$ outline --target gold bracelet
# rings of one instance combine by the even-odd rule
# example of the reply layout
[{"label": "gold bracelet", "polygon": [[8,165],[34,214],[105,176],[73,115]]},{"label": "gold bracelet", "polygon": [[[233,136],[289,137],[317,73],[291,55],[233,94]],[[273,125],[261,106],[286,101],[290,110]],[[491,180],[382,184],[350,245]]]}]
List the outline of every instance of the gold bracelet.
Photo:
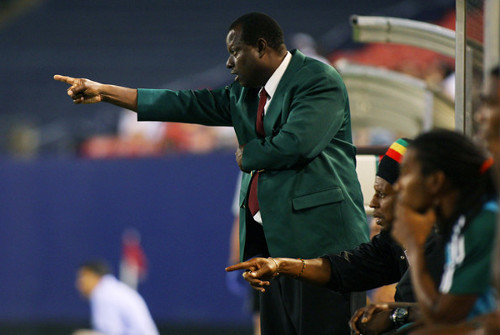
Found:
[{"label": "gold bracelet", "polygon": [[268,259],[270,259],[275,263],[276,267],[276,271],[273,273],[272,277],[274,277],[279,276],[280,272],[279,274],[279,266],[275,259],[271,257],[268,257]]},{"label": "gold bracelet", "polygon": [[298,275],[295,276],[294,279],[299,279],[301,276],[306,266],[305,261],[304,259],[300,258],[298,259],[302,262],[302,266],[301,270]]}]

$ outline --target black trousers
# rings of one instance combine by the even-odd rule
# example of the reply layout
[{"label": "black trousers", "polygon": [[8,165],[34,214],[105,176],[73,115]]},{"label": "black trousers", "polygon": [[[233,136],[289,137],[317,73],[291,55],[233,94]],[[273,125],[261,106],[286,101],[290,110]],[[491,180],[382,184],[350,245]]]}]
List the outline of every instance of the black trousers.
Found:
[{"label": "black trousers", "polygon": [[[260,293],[260,307],[261,329],[262,335],[349,335],[350,331],[348,321],[355,310],[366,305],[366,294],[357,292],[341,294],[318,286],[313,285],[285,276],[279,276],[271,280],[271,285],[266,288],[266,293]],[[245,259],[256,256],[269,257],[262,226],[251,219],[247,210],[247,241],[253,241],[245,246]]]},{"label": "black trousers", "polygon": [[320,287],[309,284],[284,276],[280,276],[273,279],[270,286],[266,288],[266,292],[260,294],[261,327],[262,335],[350,335],[348,322],[353,312],[366,304],[366,293],[348,293],[342,294]]}]

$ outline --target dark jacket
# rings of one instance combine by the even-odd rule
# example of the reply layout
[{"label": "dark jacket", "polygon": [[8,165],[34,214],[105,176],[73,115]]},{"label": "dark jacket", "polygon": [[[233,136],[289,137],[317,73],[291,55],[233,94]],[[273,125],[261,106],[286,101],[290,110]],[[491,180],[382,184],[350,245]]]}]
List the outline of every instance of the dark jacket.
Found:
[{"label": "dark jacket", "polygon": [[[331,278],[328,286],[331,290],[342,292],[363,291],[398,282],[395,295],[395,301],[408,302],[415,302],[406,255],[403,249],[393,240],[388,232],[382,231],[381,233],[373,237],[371,241],[360,245],[352,250],[325,256],[331,263]],[[444,261],[444,251],[441,239],[437,234],[432,234],[427,240],[425,253],[427,266],[437,288],[441,280]]]}]

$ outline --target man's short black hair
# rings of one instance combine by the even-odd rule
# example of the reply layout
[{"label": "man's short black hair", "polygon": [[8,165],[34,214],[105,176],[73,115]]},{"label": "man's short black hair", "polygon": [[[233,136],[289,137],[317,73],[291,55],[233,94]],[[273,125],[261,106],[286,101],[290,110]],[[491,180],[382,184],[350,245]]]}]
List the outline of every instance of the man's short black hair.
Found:
[{"label": "man's short black hair", "polygon": [[88,270],[98,275],[99,276],[103,276],[107,274],[110,274],[111,272],[109,264],[105,261],[101,259],[95,259],[91,260],[88,260],[82,263],[79,268]]},{"label": "man's short black hair", "polygon": [[279,50],[284,46],[284,36],[283,31],[279,24],[274,19],[267,15],[262,13],[253,12],[244,15],[235,20],[230,26],[228,30],[236,29],[238,26],[241,30],[241,38],[244,43],[250,45],[255,46],[259,38],[264,38],[272,49]]}]

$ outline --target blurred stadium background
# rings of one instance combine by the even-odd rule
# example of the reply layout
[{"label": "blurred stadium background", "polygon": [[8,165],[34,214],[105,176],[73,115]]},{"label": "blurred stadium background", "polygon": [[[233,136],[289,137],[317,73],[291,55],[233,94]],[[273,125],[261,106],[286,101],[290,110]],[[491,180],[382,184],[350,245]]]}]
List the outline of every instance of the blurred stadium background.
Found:
[{"label": "blurred stadium background", "polygon": [[[288,48],[299,48],[336,66],[344,76],[352,99],[353,124],[356,144],[361,148],[387,145],[400,135],[409,136],[434,125],[455,127],[455,58],[411,46],[355,42],[350,16],[383,16],[415,20],[455,31],[457,0],[387,0],[319,1],[169,0],[121,1],[0,0],[0,186],[0,334],[69,334],[76,328],[88,326],[88,306],[74,289],[75,270],[81,261],[96,256],[107,258],[117,273],[122,256],[122,234],[129,228],[140,233],[142,246],[148,261],[148,272],[138,289],[147,302],[162,334],[251,334],[251,318],[243,299],[228,292],[224,268],[227,264],[229,236],[232,219],[231,207],[238,171],[233,155],[236,145],[232,131],[195,126],[150,123],[137,125],[127,112],[106,104],[74,106],[66,95],[64,85],[51,79],[55,73],[132,87],[201,88],[225,85],[233,80],[226,68],[225,34],[231,21],[246,12],[259,11],[272,15],[283,26]],[[384,93],[370,90],[368,77],[360,77],[364,85],[359,86],[359,73],[387,78],[383,86],[393,91],[401,89],[401,82],[408,85],[408,95],[394,96],[394,103],[382,104],[362,99]],[[467,1],[467,35],[481,44],[483,40],[483,1]],[[415,102],[407,97],[419,95]],[[371,88],[381,86],[376,80]]]}]

